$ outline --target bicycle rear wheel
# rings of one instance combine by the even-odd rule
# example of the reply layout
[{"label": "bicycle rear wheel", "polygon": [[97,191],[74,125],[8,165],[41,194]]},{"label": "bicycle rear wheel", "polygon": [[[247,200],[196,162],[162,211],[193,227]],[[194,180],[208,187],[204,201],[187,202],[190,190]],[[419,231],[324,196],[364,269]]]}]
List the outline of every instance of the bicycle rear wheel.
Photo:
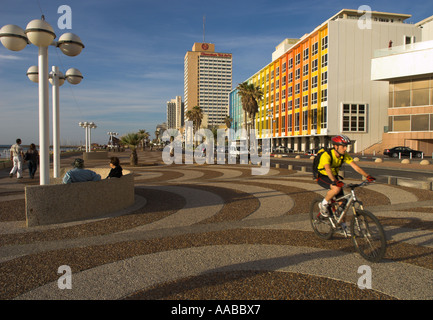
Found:
[{"label": "bicycle rear wheel", "polygon": [[352,239],[355,247],[359,254],[368,261],[374,262],[378,262],[383,259],[386,251],[386,237],[382,226],[376,216],[374,216],[371,212],[363,210],[356,210],[356,214],[353,215],[351,226]]},{"label": "bicycle rear wheel", "polygon": [[311,204],[310,211],[309,216],[310,214],[310,222],[314,232],[320,239],[328,240],[332,237],[333,233],[333,229],[331,224],[329,218],[325,218],[320,214],[319,203],[323,200],[320,198],[314,200]]}]

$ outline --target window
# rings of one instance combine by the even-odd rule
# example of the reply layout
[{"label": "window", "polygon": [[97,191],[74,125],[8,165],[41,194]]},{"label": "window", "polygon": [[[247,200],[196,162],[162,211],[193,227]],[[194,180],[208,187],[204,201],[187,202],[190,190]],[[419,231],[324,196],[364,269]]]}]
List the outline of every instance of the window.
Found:
[{"label": "window", "polygon": [[295,71],[295,80],[301,79],[300,78],[300,68],[297,68]]},{"label": "window", "polygon": [[282,73],[285,73],[286,71],[286,62],[284,62],[282,66]]},{"label": "window", "polygon": [[303,66],[303,76],[307,76],[309,72],[308,71],[309,65],[307,64]]},{"label": "window", "polygon": [[342,132],[366,132],[366,104],[343,104],[342,113]]},{"label": "window", "polygon": [[311,94],[311,103],[312,105],[317,104],[318,100],[317,101],[318,97],[318,96],[317,92],[315,92]]},{"label": "window", "polygon": [[311,112],[311,129],[313,130],[317,129],[317,109],[312,109]]},{"label": "window", "polygon": [[306,95],[302,97],[303,101],[303,107],[308,107],[308,102],[309,98],[308,100],[308,95]]},{"label": "window", "polygon": [[292,69],[293,67],[293,58],[290,58],[288,62],[288,69]]},{"label": "window", "polygon": [[312,56],[316,55],[318,52],[318,42],[315,42],[312,46]]},{"label": "window", "polygon": [[327,84],[328,81],[327,76],[327,71],[325,72],[323,72],[321,76],[321,85],[323,85]]},{"label": "window", "polygon": [[308,89],[309,81],[308,80],[304,80],[303,83],[303,91],[307,91]]},{"label": "window", "polygon": [[328,64],[328,55],[326,54],[322,56],[321,59],[321,67],[323,68],[327,66]]},{"label": "window", "polygon": [[308,130],[308,111],[303,111],[302,123],[303,123],[302,129],[305,131]]},{"label": "window", "polygon": [[324,36],[326,37],[322,38],[321,43],[321,50],[324,50],[328,48],[328,36]]},{"label": "window", "polygon": [[318,70],[318,59],[316,59],[312,61],[312,70],[310,71],[314,72]]},{"label": "window", "polygon": [[295,113],[295,131],[299,131],[299,124],[300,126],[299,121],[300,121],[299,117],[299,113]]},{"label": "window", "polygon": [[311,84],[311,88],[316,88],[318,85],[318,78],[319,77],[316,76],[312,77]]},{"label": "window", "polygon": [[321,102],[323,102],[327,101],[327,89],[323,89],[325,90],[321,90]]},{"label": "window", "polygon": [[428,131],[429,129],[429,115],[427,114],[424,114],[420,115],[412,115],[411,118],[411,131]]},{"label": "window", "polygon": [[327,106],[323,106],[321,109],[321,127],[322,129],[326,129],[327,127]]},{"label": "window", "polygon": [[303,52],[303,60],[308,60],[309,56],[309,48],[306,48]]},{"label": "window", "polygon": [[300,53],[298,54],[296,54],[295,59],[295,65],[299,65],[300,63]]},{"label": "window", "polygon": [[300,83],[296,83],[295,86],[295,94],[299,94],[300,92]]}]

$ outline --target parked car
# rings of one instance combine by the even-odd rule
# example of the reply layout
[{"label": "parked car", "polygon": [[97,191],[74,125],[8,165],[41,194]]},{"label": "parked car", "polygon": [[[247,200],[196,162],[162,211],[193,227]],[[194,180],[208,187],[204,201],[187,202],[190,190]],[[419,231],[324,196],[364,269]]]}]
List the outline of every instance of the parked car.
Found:
[{"label": "parked car", "polygon": [[416,157],[421,158],[423,154],[423,152],[418,150],[414,150],[408,147],[400,146],[398,146],[393,148],[387,149],[384,150],[384,155],[386,155],[393,158],[398,158],[401,153],[401,156],[410,156],[412,153],[412,157]]},{"label": "parked car", "polygon": [[273,149],[275,150],[272,150],[276,153],[288,153],[293,152],[293,150],[284,146],[279,146]]},{"label": "parked car", "polygon": [[311,149],[306,152],[306,155],[311,156],[316,156],[318,151],[322,148],[314,148],[316,149]]}]

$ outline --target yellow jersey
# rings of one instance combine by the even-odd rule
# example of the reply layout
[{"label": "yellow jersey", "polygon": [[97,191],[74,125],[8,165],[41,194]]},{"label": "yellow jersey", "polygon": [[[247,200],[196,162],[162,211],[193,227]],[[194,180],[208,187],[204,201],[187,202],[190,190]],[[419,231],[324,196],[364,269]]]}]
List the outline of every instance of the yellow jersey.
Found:
[{"label": "yellow jersey", "polygon": [[325,170],[323,165],[328,164],[331,166],[331,170],[334,176],[338,176],[339,169],[343,163],[345,163],[349,164],[353,162],[353,158],[347,153],[346,153],[342,156],[337,156],[335,151],[333,148],[331,151],[332,156],[332,160],[328,152],[324,151],[320,158],[320,160],[318,166],[318,172],[323,175],[327,176],[326,170]]}]

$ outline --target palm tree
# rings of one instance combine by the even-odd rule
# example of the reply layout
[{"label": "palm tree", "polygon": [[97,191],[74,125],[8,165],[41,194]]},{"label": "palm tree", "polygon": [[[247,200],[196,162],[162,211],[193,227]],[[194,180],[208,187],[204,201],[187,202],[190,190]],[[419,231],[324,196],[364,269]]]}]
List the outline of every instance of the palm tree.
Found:
[{"label": "palm tree", "polygon": [[249,130],[247,126],[247,115],[252,121],[253,130],[255,127],[255,117],[258,112],[258,101],[262,100],[263,96],[263,93],[259,87],[254,86],[254,84],[249,84],[245,81],[237,86],[238,92],[239,96],[240,94],[242,107],[244,111],[244,116],[245,128],[249,136]]},{"label": "palm tree", "polygon": [[228,115],[227,115],[224,120],[224,121],[226,125],[227,129],[230,128],[233,121],[233,119]]},{"label": "palm tree", "polygon": [[138,133],[140,135],[143,137],[140,143],[141,148],[144,152],[145,144],[150,134],[145,130],[144,129],[140,129]]},{"label": "palm tree", "polygon": [[198,131],[201,125],[201,124],[203,117],[203,113],[201,108],[197,106],[194,107],[186,112],[186,117],[187,117],[189,121],[193,121],[193,127],[195,131]]},{"label": "palm tree", "polygon": [[137,148],[143,138],[143,136],[138,133],[129,133],[126,135],[121,137],[120,141],[125,145],[126,145],[130,148],[132,152],[130,158],[130,165],[136,166],[138,163]]}]

